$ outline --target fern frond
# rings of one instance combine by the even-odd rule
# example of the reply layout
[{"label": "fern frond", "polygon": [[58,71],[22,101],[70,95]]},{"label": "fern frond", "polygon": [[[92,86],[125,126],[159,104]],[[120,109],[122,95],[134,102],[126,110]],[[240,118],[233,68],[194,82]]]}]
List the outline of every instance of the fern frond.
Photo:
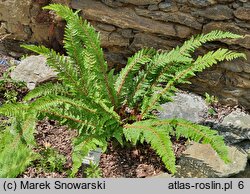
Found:
[{"label": "fern frond", "polygon": [[171,73],[175,72],[177,68],[181,66],[185,66],[185,64],[188,64],[192,62],[192,58],[186,57],[182,55],[175,49],[174,49],[169,52],[157,52],[154,57],[153,57],[144,74],[144,76],[137,84],[137,88],[133,91],[132,95],[134,95],[135,102],[141,101],[145,96],[150,96],[157,91],[157,85],[162,82],[166,82],[171,79],[172,79],[172,77]]},{"label": "fern frond", "polygon": [[25,114],[27,111],[29,107],[27,106],[29,105],[19,103],[17,104],[4,104],[4,105],[0,107],[0,115],[3,115],[7,117],[18,117],[22,115],[26,115]]},{"label": "fern frond", "polygon": [[114,107],[109,107],[104,103],[100,100],[98,100],[94,102],[99,105],[102,109],[103,110],[110,115],[119,123],[121,123],[120,116],[115,112]]},{"label": "fern frond", "polygon": [[201,34],[196,36],[192,36],[189,40],[185,41],[184,43],[179,49],[180,54],[184,55],[185,56],[191,57],[190,53],[194,52],[197,48],[202,46],[205,43],[222,39],[227,39],[225,38],[231,39],[235,39],[242,38],[243,36],[229,32],[226,32],[218,30],[214,30],[206,34]]},{"label": "fern frond", "polygon": [[[171,80],[174,76],[175,72],[178,71],[184,70],[189,67],[189,65],[193,63],[193,59],[190,54],[192,52],[203,44],[207,42],[225,38],[241,38],[242,36],[228,32],[218,31],[213,31],[207,34],[202,34],[197,36],[193,36],[190,40],[186,41],[181,47],[177,47],[169,52],[158,52],[153,58],[151,62],[148,66],[143,78],[137,84],[137,86],[131,94],[134,96],[134,101],[138,103],[140,101],[146,96],[150,96],[159,90],[158,84],[164,82],[172,81]],[[172,95],[167,95],[161,98],[166,100],[161,102],[163,103],[167,100],[172,98],[169,97]],[[240,57],[244,57],[244,54],[238,53],[242,56],[236,56],[235,53],[231,55],[235,58]],[[182,79],[182,83],[190,83],[183,79]],[[171,94],[171,92],[168,93]]]},{"label": "fern frond", "polygon": [[71,99],[67,97],[55,95],[48,95],[44,97],[42,97],[40,98],[30,104],[30,109],[38,111],[44,110],[48,109],[52,107],[55,107],[62,104],[69,104],[75,107],[75,108],[83,110],[92,114],[96,114],[96,110],[90,107],[82,101],[74,99]]},{"label": "fern frond", "polygon": [[87,115],[80,111],[70,111],[70,110],[62,112],[61,110],[57,109],[55,110],[42,110],[41,113],[46,115],[49,119],[56,120],[60,122],[60,124],[65,125],[72,129],[77,129],[79,134],[80,135],[85,134],[83,135],[88,135],[97,133],[101,133],[104,126],[105,125],[104,120],[101,119],[97,121],[98,117],[92,117]]},{"label": "fern frond", "polygon": [[131,88],[131,84],[133,86],[134,81],[133,78],[134,78],[136,73],[141,69],[141,66],[151,61],[151,57],[155,54],[155,50],[151,49],[143,49],[139,51],[134,55],[128,59],[128,62],[126,66],[121,71],[118,78],[117,79],[115,84],[115,88],[117,92],[117,96],[119,96],[122,92],[122,90],[126,91],[122,93],[125,93],[126,95],[127,91]]},{"label": "fern frond", "polygon": [[222,136],[220,136],[216,130],[213,130],[208,127],[197,124],[192,123],[183,119],[174,119],[172,120],[164,120],[159,122],[158,124],[161,125],[169,125],[169,124],[173,126],[175,130],[172,134],[177,136],[176,137],[178,138],[182,136],[192,140],[199,143],[206,144],[210,144],[212,148],[216,151],[220,158],[227,163],[231,161],[228,157],[228,149],[225,144]]},{"label": "fern frond", "polygon": [[23,144],[19,136],[20,135],[15,135],[11,134],[7,129],[5,133],[1,135],[0,146],[1,144],[0,151],[0,177],[3,178],[14,178],[21,173],[26,169],[28,165],[30,165],[33,160],[35,159],[35,155],[31,149],[31,148],[27,147],[27,145]]},{"label": "fern frond", "polygon": [[22,125],[21,134],[21,138],[26,142],[24,143],[30,147],[35,145],[36,143],[34,133],[35,135],[36,123],[38,119],[37,120],[37,115],[35,111],[32,110],[26,114],[25,118]]},{"label": "fern frond", "polygon": [[129,141],[133,142],[135,145],[138,141],[142,142],[146,141],[147,143],[151,144],[152,147],[161,158],[167,169],[171,171],[171,173],[175,173],[176,172],[175,163],[175,156],[172,147],[172,142],[171,142],[169,134],[172,128],[168,125],[162,126],[157,126],[153,124],[155,120],[148,120],[146,121],[136,122],[131,125],[126,125],[123,130],[126,140]]},{"label": "fern frond", "polygon": [[73,28],[77,31],[78,35],[78,38],[84,43],[85,49],[95,57],[96,63],[95,69],[93,70],[98,76],[97,78],[101,84],[100,87],[101,91],[100,93],[108,100],[109,100],[114,107],[115,105],[115,97],[113,96],[114,92],[114,88],[113,83],[109,83],[108,75],[107,73],[108,67],[107,63],[104,58],[103,49],[102,51],[100,41],[99,34],[95,31],[94,27],[90,25],[87,21],[83,21],[81,17],[76,14],[79,12],[74,12],[70,9],[69,8],[59,4],[50,4],[49,6],[45,6],[44,9],[47,9],[55,11],[58,15],[67,21],[67,23],[71,24]]},{"label": "fern frond", "polygon": [[50,95],[65,95],[69,94],[69,92],[67,88],[60,83],[53,83],[49,82],[44,84],[43,84],[37,87],[31,91],[25,96],[23,100],[25,101],[29,101],[36,98],[43,96]]},{"label": "fern frond", "polygon": [[172,95],[171,91],[175,89],[174,86],[176,84],[183,83],[187,82],[185,80],[190,77],[196,75],[193,73],[198,72],[200,72],[206,68],[210,67],[215,64],[216,64],[221,61],[226,60],[230,60],[243,57],[244,59],[246,54],[234,52],[227,49],[217,49],[219,50],[209,52],[203,56],[199,56],[193,63],[191,63],[186,67],[176,71],[175,74],[172,79],[168,81],[167,85],[161,90],[156,93],[153,94],[149,99],[145,99],[143,103],[143,105],[142,116],[143,116],[153,109],[157,107],[157,104],[160,98],[164,95]]}]

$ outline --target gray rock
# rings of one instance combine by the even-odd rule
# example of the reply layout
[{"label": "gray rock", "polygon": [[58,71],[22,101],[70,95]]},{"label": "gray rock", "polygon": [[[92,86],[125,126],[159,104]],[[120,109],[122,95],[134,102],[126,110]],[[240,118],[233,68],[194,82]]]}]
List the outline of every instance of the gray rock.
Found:
[{"label": "gray rock", "polygon": [[222,3],[229,3],[234,1],[236,0],[217,0],[217,2]]},{"label": "gray rock", "polygon": [[158,5],[149,5],[148,8],[148,10],[153,11],[159,10],[159,9]]},{"label": "gray rock", "polygon": [[[235,111],[234,111],[225,117],[222,122],[222,125],[230,126],[232,125],[236,127],[238,127],[244,129],[244,128],[249,130],[249,132],[250,134],[250,115],[247,114],[238,110],[237,110]],[[250,135],[249,133],[248,136],[250,140]]]},{"label": "gray rock", "polygon": [[174,22],[185,25],[191,27],[195,29],[202,29],[202,25],[197,21],[195,17],[193,17],[190,15],[185,13],[177,12],[173,14],[172,12],[168,13],[161,11],[151,11],[144,9],[140,9],[136,8],[135,10],[138,15],[148,17],[152,19],[158,21],[156,20],[167,22]]},{"label": "gray rock", "polygon": [[123,37],[128,38],[133,38],[134,37],[134,33],[133,33],[132,29],[121,29],[121,31],[120,32]]},{"label": "gray rock", "polygon": [[153,36],[149,34],[143,33],[139,33],[135,35],[133,41],[130,46],[130,49],[134,51],[136,51],[140,49],[140,48],[147,47],[149,48],[152,47],[157,49],[162,48],[166,50],[171,50],[171,46],[172,48],[173,44],[176,44],[180,43],[176,41],[175,43],[172,41],[166,40],[159,37]]},{"label": "gray rock", "polygon": [[201,16],[214,20],[225,20],[232,19],[233,17],[233,10],[231,10],[228,6],[222,5],[215,5],[217,6],[210,7],[204,10],[200,10],[195,13],[200,16]]},{"label": "gray rock", "polygon": [[224,138],[229,144],[233,144],[241,142],[245,140],[250,140],[250,115],[247,114],[238,110],[236,111],[234,111],[225,117],[221,123],[216,126],[213,127],[218,130],[220,134],[224,136]]},{"label": "gray rock", "polygon": [[238,8],[235,12],[234,10],[234,15],[238,18],[242,20],[250,20],[250,8],[242,7]]},{"label": "gray rock", "polygon": [[21,61],[21,62],[11,73],[11,78],[18,81],[23,81],[27,83],[27,87],[31,90],[34,89],[37,84],[56,78],[57,73],[54,72],[46,63],[46,58],[42,56],[38,55],[40,56],[30,56]]},{"label": "gray rock", "polygon": [[192,5],[196,7],[207,7],[207,6],[215,4],[216,2],[212,0],[189,0],[188,2]]},{"label": "gray rock", "polygon": [[238,0],[241,2],[247,2],[249,0]]},{"label": "gray rock", "polygon": [[223,160],[220,159],[218,155],[209,144],[192,143],[192,145],[187,148],[184,152],[181,158],[179,159],[176,177],[195,178],[195,177],[200,178],[228,177],[232,176],[244,171],[246,167],[247,163],[247,154],[239,150],[235,147],[228,147],[229,151],[229,157],[232,162],[226,165]]},{"label": "gray rock", "polygon": [[111,32],[116,30],[115,26],[101,23],[100,22],[97,26],[97,28],[101,29],[108,32]]},{"label": "gray rock", "polygon": [[172,0],[166,0],[165,2],[161,2],[159,5],[159,8],[162,9],[167,9],[172,7]]},{"label": "gray rock", "polygon": [[123,5],[121,4],[123,3],[112,0],[101,0],[103,3],[111,7],[118,7]]},{"label": "gray rock", "polygon": [[156,4],[158,3],[162,0],[118,0],[123,3],[128,3],[136,5],[141,5]]},{"label": "gray rock", "polygon": [[246,141],[241,142],[236,145],[238,146],[243,150],[245,151],[248,156],[248,160],[250,160],[250,140],[246,140]]},{"label": "gray rock", "polygon": [[248,8],[250,8],[250,2],[246,2],[249,0],[247,0],[243,3],[243,7]]},{"label": "gray rock", "polygon": [[198,123],[203,121],[203,116],[206,114],[208,107],[205,102],[201,97],[194,94],[178,93],[175,94],[177,95],[173,97],[173,102],[169,102],[167,103],[162,105],[162,109],[159,114],[159,117],[163,119],[168,118],[181,118],[194,122]]},{"label": "gray rock", "polygon": [[250,164],[248,164],[245,170],[242,172],[236,175],[231,177],[232,178],[250,178]]}]

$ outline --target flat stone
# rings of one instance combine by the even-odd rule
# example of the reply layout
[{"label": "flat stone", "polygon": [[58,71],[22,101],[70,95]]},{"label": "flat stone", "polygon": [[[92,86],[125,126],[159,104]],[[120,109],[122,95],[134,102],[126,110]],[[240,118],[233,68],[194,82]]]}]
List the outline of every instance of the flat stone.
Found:
[{"label": "flat stone", "polygon": [[243,67],[239,64],[239,60],[240,61],[242,60],[238,59],[238,64],[235,60],[233,61],[226,61],[219,64],[219,66],[230,71],[235,72],[241,72],[243,71]]},{"label": "flat stone", "polygon": [[118,32],[125,38],[134,38],[134,34],[132,29],[119,29]]},{"label": "flat stone", "polygon": [[208,107],[205,102],[200,96],[194,94],[178,93],[178,92],[177,91],[176,96],[173,97],[173,102],[169,102],[162,105],[161,104],[162,110],[160,110],[159,116],[161,119],[172,118],[181,118],[197,123],[199,123],[203,121],[203,116],[206,114]]},{"label": "flat stone", "polygon": [[164,11],[177,11],[178,9],[178,7],[174,4],[172,0],[166,0],[163,2],[159,3],[159,9],[163,10]]},{"label": "flat stone", "polygon": [[189,1],[187,0],[175,0],[176,2],[181,4],[185,4]]},{"label": "flat stone", "polygon": [[5,22],[0,22],[0,35],[6,35],[7,33],[7,26]]},{"label": "flat stone", "polygon": [[148,10],[153,11],[159,10],[159,9],[158,5],[156,5],[152,4],[154,5],[149,5],[148,8]]},{"label": "flat stone", "polygon": [[231,145],[234,144],[238,144],[245,141],[249,141],[250,139],[250,115],[249,115],[245,113],[240,110],[238,110],[231,112],[229,115],[225,116],[221,123],[213,123],[211,126],[210,124],[211,128],[212,128],[218,131],[220,135],[222,135],[227,144]]},{"label": "flat stone", "polygon": [[247,78],[242,77],[242,76],[237,74],[237,75],[234,76],[234,78],[236,81],[237,82],[233,85],[240,88],[243,88],[247,90],[248,89],[250,89],[250,81],[249,77]]},{"label": "flat stone", "polygon": [[103,3],[111,7],[119,7],[123,5],[122,3],[117,1],[111,0],[101,0]]},{"label": "flat stone", "polygon": [[234,10],[234,15],[238,18],[242,20],[250,20],[250,8],[240,7],[235,11]]},{"label": "flat stone", "polygon": [[248,137],[250,140],[250,115],[240,111],[234,111],[232,112],[223,119],[222,124],[226,126],[233,126],[243,129],[248,129],[249,131]]},{"label": "flat stone", "polygon": [[206,7],[214,4],[217,2],[214,0],[189,0],[188,2],[192,5],[196,7]]},{"label": "flat stone", "polygon": [[199,23],[196,19],[196,18],[188,14],[180,12],[171,13],[160,11],[148,11],[150,10],[135,8],[136,12],[138,15],[148,17],[154,20],[157,20],[167,22],[174,22],[188,26],[198,30],[202,29],[202,24]]},{"label": "flat stone", "polygon": [[116,30],[115,26],[101,23],[100,23],[96,25],[98,26],[97,27],[105,31],[110,32],[115,31]]},{"label": "flat stone", "polygon": [[217,0],[218,3],[229,3],[234,1],[236,0]]},{"label": "flat stone", "polygon": [[163,39],[160,37],[154,36],[150,34],[144,33],[139,33],[135,35],[132,43],[131,44],[129,48],[134,51],[136,51],[144,47],[150,48],[152,47],[156,49],[159,49],[170,50],[174,47],[180,44],[180,42],[171,40],[167,40]]},{"label": "flat stone", "polygon": [[227,164],[221,159],[211,146],[210,144],[201,144],[193,142],[183,153],[183,154],[179,160],[178,165],[176,177],[193,178],[206,178],[225,177],[229,177],[237,174],[245,170],[247,163],[247,154],[239,150],[235,147],[228,147],[228,152],[231,163]]},{"label": "flat stone", "polygon": [[223,5],[214,5],[216,6],[205,8],[207,9],[196,11],[194,14],[214,20],[225,20],[232,19],[233,17],[233,10],[228,7],[229,6]]},{"label": "flat stone", "polygon": [[56,78],[57,73],[54,72],[46,63],[46,58],[40,55],[38,56],[30,56],[21,61],[19,65],[11,72],[11,78],[18,81],[23,81],[27,83],[27,87],[31,90],[35,88],[36,85],[42,82],[45,82]]},{"label": "flat stone", "polygon": [[123,46],[125,47],[129,45],[129,39],[123,37],[123,36],[116,32],[112,32],[100,31],[101,46],[105,47],[114,46],[119,46],[123,47]]},{"label": "flat stone", "polygon": [[[4,1],[0,1],[0,21],[6,21],[17,24],[20,22],[23,24],[28,25],[30,21],[29,14],[29,8],[32,2],[32,0],[21,0],[23,1],[17,0],[2,0]],[[16,26],[19,27],[21,26]]]},{"label": "flat stone", "polygon": [[242,172],[236,175],[231,177],[232,178],[250,178],[250,164],[248,164],[245,170]]},{"label": "flat stone", "polygon": [[219,64],[219,66],[223,68],[224,69],[237,73],[241,72],[250,73],[250,51],[246,50],[241,51],[246,55],[247,59],[248,60],[242,59],[238,59],[231,61],[225,61]]},{"label": "flat stone", "polygon": [[129,3],[135,5],[144,5],[155,4],[159,4],[157,3],[161,2],[161,0],[119,0],[119,2],[125,3]]},{"label": "flat stone", "polygon": [[[247,0],[243,3],[243,7],[248,8],[250,8],[250,2]],[[247,1],[248,1],[248,2],[247,3]]]},{"label": "flat stone", "polygon": [[109,24],[122,28],[128,28],[151,33],[161,34],[167,36],[174,36],[182,38],[185,38],[189,36],[193,33],[193,30],[185,26],[181,26],[177,24],[168,23],[164,23],[159,21],[154,21],[151,19],[140,16],[137,15],[133,9],[129,7],[125,7],[113,9],[99,2],[90,0],[78,1],[74,0],[72,3],[72,7],[76,9],[82,9],[83,13],[83,18],[84,18]]},{"label": "flat stone", "polygon": [[31,25],[33,34],[32,33],[31,41],[35,41],[34,42],[38,41],[40,42],[47,41],[47,39],[48,37],[44,35],[48,33],[48,26],[49,28],[48,24],[38,24],[36,25]]}]

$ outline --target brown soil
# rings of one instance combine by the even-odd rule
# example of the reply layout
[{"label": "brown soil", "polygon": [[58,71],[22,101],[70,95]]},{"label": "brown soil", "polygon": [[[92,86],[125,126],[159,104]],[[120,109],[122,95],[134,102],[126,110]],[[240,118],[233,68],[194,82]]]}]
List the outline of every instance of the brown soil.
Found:
[{"label": "brown soil", "polygon": [[[110,142],[107,151],[101,155],[99,167],[101,168],[102,172],[102,177],[109,178],[127,177],[134,178],[141,178],[156,175],[166,171],[164,165],[161,160],[157,155],[154,150],[151,149],[149,145],[145,144],[132,147],[128,145],[124,147],[119,146],[116,142]],[[42,171],[37,168],[35,163],[24,172],[20,177],[27,178],[62,178],[67,177],[66,171],[69,171],[72,166],[71,156],[72,152],[72,140],[77,134],[75,130],[70,130],[64,126],[59,126],[57,122],[52,121],[48,120],[44,120],[39,122],[37,126],[37,134],[35,135],[38,147],[35,151],[38,152],[43,149],[47,145],[49,145],[67,158],[67,161],[65,165],[65,173],[53,172],[46,172]],[[178,141],[173,139],[173,148],[175,152],[177,159],[181,154],[181,152],[185,150],[185,141],[186,140],[182,139]],[[81,171],[79,171],[76,177],[82,177]]]},{"label": "brown soil", "polygon": [[[112,178],[126,177],[127,178],[142,178],[157,175],[167,171],[163,163],[160,158],[150,146],[146,144],[140,144],[136,146],[128,146],[122,147],[114,143],[110,143],[108,149],[105,153],[101,155],[100,166],[102,170],[103,177]],[[173,145],[173,149],[177,158],[178,158],[185,149],[185,144],[186,140],[184,139],[178,140],[172,139]]]},{"label": "brown soil", "polygon": [[65,126],[60,126],[57,122],[49,120],[46,120],[38,122],[37,127],[37,132],[35,136],[36,141],[37,143],[37,147],[34,151],[38,153],[46,147],[44,146],[48,146],[52,148],[53,148],[66,157],[66,163],[64,167],[65,172],[61,173],[57,172],[45,172],[41,170],[38,170],[36,163],[35,163],[24,172],[20,177],[28,178],[60,178],[67,177],[67,175],[66,171],[70,169],[72,165],[71,156],[72,151],[72,147],[71,143],[73,138],[75,137],[77,133],[75,130],[71,130],[69,129]]}]

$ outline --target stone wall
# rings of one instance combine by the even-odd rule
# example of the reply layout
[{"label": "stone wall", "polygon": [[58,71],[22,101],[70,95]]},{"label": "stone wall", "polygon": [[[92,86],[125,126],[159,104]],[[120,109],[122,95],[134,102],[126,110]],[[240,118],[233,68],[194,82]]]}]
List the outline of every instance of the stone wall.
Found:
[{"label": "stone wall", "polygon": [[192,79],[193,85],[183,87],[201,94],[205,92],[209,92],[219,97],[223,103],[240,104],[250,110],[250,0],[138,0],[56,0],[24,0],[20,1],[16,0],[0,0],[0,50],[10,51],[10,54],[17,55],[20,51],[17,46],[17,41],[34,42],[42,43],[50,46],[56,49],[60,48],[63,35],[63,29],[64,23],[45,11],[41,10],[41,7],[51,2],[60,2],[68,4],[75,9],[81,9],[83,17],[91,21],[91,22],[101,34],[102,45],[106,54],[106,57],[110,65],[119,68],[126,63],[126,58],[142,47],[154,47],[160,49],[170,49],[180,44],[189,37],[194,34],[204,32],[208,32],[215,29],[226,30],[244,35],[243,39],[231,41],[227,40],[206,45],[200,52],[204,52],[210,49],[214,49],[218,47],[228,47],[235,50],[245,52],[248,57],[247,61],[239,60],[220,64],[209,69],[202,73],[198,74],[197,78]]}]

